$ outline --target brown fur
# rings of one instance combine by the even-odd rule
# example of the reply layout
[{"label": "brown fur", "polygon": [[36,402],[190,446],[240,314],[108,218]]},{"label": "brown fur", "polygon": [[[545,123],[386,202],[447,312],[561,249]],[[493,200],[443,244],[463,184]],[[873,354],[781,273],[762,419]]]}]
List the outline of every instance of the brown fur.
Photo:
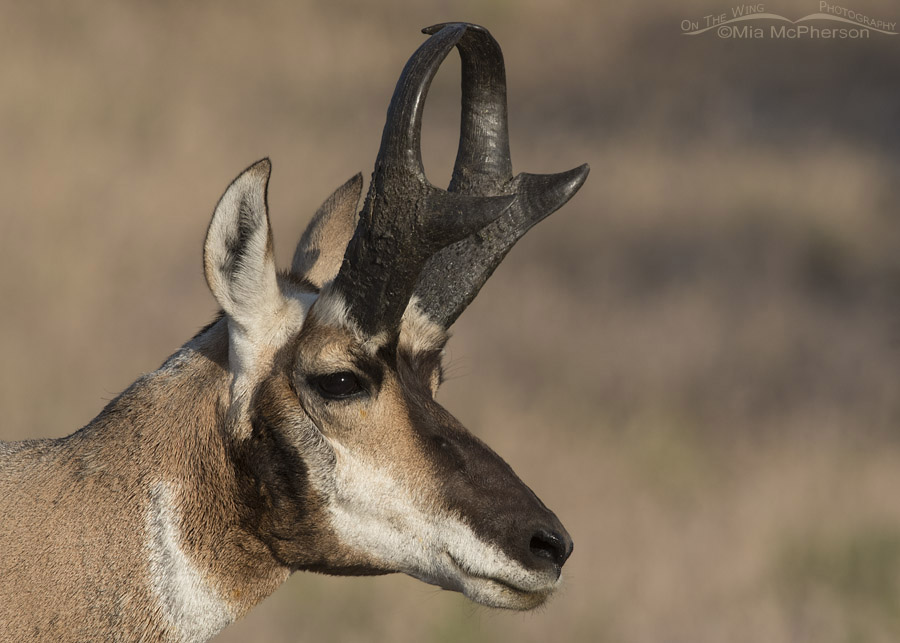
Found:
[{"label": "brown fur", "polygon": [[221,593],[231,598],[241,614],[272,591],[286,576],[259,541],[238,521],[233,499],[237,481],[222,439],[221,417],[228,393],[225,323],[221,321],[170,360],[161,370],[143,378],[110,403],[92,423],[68,438],[2,446],[0,453],[0,552],[0,621],[9,640],[102,640],[114,631],[119,640],[168,640],[146,582],[149,572],[143,537],[151,487],[156,481],[171,482],[179,489],[177,504],[187,510],[182,513],[184,543],[213,572]]},{"label": "brown fur", "polygon": [[[487,604],[526,609],[542,602],[554,587],[562,562],[551,564],[534,547],[534,534],[543,529],[565,534],[562,526],[495,453],[469,433],[434,400],[446,331],[430,322],[412,304],[396,330],[367,338],[342,318],[339,296],[325,289],[317,300],[303,288],[318,281],[305,275],[276,276],[265,198],[270,164],[263,160],[238,177],[220,201],[208,233],[205,257],[208,282],[226,312],[170,358],[159,370],[138,380],[86,427],[67,438],[0,445],[0,627],[13,641],[154,640],[201,640],[248,611],[297,569],[347,575],[404,572],[467,594]],[[347,226],[329,224],[331,216],[346,218],[348,203],[358,200],[358,187],[344,185],[311,225],[323,227],[303,236],[328,252],[297,252],[311,260],[302,264],[319,275],[336,273],[349,232]],[[330,398],[316,386],[319,377],[342,372],[354,372],[362,385],[359,395]],[[491,576],[493,567],[513,569],[511,579]],[[482,553],[465,562],[473,543]]]}]

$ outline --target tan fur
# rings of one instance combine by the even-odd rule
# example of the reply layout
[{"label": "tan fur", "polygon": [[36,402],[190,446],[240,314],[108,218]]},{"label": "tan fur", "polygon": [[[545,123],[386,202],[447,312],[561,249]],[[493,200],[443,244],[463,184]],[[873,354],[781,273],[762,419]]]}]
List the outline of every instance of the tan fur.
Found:
[{"label": "tan fur", "polygon": [[[418,478],[432,484],[437,484],[426,471],[406,415],[404,400],[399,391],[400,383],[388,373],[378,396],[356,405],[334,405],[328,410],[311,401],[303,407],[318,420],[317,425],[329,441],[342,444],[350,451],[381,466],[397,469],[398,476]],[[354,335],[345,329],[319,325],[315,318],[310,318],[303,331],[303,350],[298,356],[296,370],[305,373],[320,373],[351,369],[353,363],[350,357],[356,350],[368,351],[358,343]],[[426,491],[420,483],[419,490]]]},{"label": "tan fur", "polygon": [[336,190],[325,202],[316,213],[303,235],[296,249],[292,263],[292,273],[303,275],[319,290],[327,283],[334,279],[340,266],[347,240],[352,236],[357,224],[357,212],[362,186],[362,174],[357,174]]},{"label": "tan fur", "polygon": [[242,614],[276,587],[288,574],[273,561],[259,541],[235,523],[230,505],[235,482],[226,465],[227,459],[217,435],[218,410],[228,400],[227,341],[224,322],[219,322],[197,346],[188,345],[158,372],[144,378],[115,400],[89,427],[65,439],[6,445],[0,451],[0,596],[0,620],[5,640],[28,641],[108,640],[110,631],[120,640],[178,640],[177,633],[166,630],[149,582],[150,566],[145,548],[146,518],[155,484],[163,483],[179,489],[174,499],[181,515],[181,532],[194,535],[187,548],[237,616]]},{"label": "tan fur", "polygon": [[[527,539],[540,529],[563,530],[556,519],[492,451],[470,434],[434,400],[446,331],[432,323],[412,301],[395,331],[365,337],[350,319],[341,296],[326,283],[320,295],[308,291],[337,270],[351,233],[346,209],[359,198],[359,177],[344,185],[319,212],[295,263],[310,273],[277,275],[265,197],[271,167],[266,159],[248,168],[227,189],[212,217],[204,253],[206,278],[224,313],[154,372],[136,381],[85,428],[66,438],[0,445],[0,638],[17,641],[203,641],[249,610],[298,569],[343,574],[402,572],[466,595],[487,605],[527,610],[543,601],[559,584],[559,569],[534,556]],[[348,372],[364,383],[356,395],[333,397],[317,385],[322,377]]]},{"label": "tan fur", "polygon": [[[49,641],[112,640],[143,640],[180,641],[184,638],[162,613],[159,597],[154,595],[152,535],[154,503],[172,503],[167,509],[175,524],[180,547],[233,618],[240,617],[282,583],[291,570],[273,558],[268,546],[246,530],[235,507],[237,481],[222,435],[223,422],[233,402],[258,384],[278,347],[297,329],[314,296],[300,290],[292,279],[276,279],[269,228],[262,229],[260,250],[271,271],[257,274],[279,301],[277,310],[253,294],[235,297],[218,272],[215,237],[228,233],[216,231],[214,218],[205,259],[208,282],[230,313],[168,360],[160,370],[137,381],[88,426],[65,439],[0,444],[0,597],[0,640]],[[237,179],[219,204],[236,208],[242,195],[256,193],[254,207],[263,209],[270,164],[263,160]],[[252,353],[241,357],[254,365],[240,383],[246,392],[234,386],[240,375],[233,370],[240,358],[234,354],[234,335],[251,334]],[[333,251],[318,270],[337,270],[340,260]],[[320,209],[318,219],[327,222],[328,209]],[[267,330],[261,333],[262,324],[252,319],[260,314]],[[341,249],[347,238],[332,240]]]}]

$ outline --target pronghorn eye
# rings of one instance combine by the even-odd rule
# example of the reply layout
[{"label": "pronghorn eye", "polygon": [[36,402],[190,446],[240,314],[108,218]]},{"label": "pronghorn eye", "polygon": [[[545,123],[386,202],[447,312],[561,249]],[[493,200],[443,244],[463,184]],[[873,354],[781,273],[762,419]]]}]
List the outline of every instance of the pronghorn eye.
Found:
[{"label": "pronghorn eye", "polygon": [[314,379],[313,383],[324,397],[333,399],[349,397],[361,392],[363,389],[357,377],[354,373],[347,371],[319,376]]}]

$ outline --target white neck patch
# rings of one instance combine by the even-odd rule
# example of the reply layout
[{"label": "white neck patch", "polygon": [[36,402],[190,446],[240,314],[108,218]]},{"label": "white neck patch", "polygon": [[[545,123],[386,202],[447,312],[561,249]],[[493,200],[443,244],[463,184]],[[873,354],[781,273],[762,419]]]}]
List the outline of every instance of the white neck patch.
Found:
[{"label": "white neck patch", "polygon": [[236,617],[229,606],[206,581],[203,575],[194,565],[181,548],[180,522],[170,486],[160,481],[151,489],[150,504],[147,515],[147,537],[145,546],[149,554],[151,590],[157,601],[158,608],[175,640],[187,643],[206,641],[234,621]]}]

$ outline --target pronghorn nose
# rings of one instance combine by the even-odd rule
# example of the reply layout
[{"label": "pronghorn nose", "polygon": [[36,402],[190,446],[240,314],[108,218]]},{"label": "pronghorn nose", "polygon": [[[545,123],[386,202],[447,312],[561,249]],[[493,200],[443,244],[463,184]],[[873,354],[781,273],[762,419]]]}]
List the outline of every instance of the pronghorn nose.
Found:
[{"label": "pronghorn nose", "polygon": [[573,551],[573,542],[566,532],[561,534],[555,531],[541,529],[534,533],[531,538],[529,545],[530,550],[534,557],[549,560],[556,566],[558,573],[560,572],[562,567]]}]

